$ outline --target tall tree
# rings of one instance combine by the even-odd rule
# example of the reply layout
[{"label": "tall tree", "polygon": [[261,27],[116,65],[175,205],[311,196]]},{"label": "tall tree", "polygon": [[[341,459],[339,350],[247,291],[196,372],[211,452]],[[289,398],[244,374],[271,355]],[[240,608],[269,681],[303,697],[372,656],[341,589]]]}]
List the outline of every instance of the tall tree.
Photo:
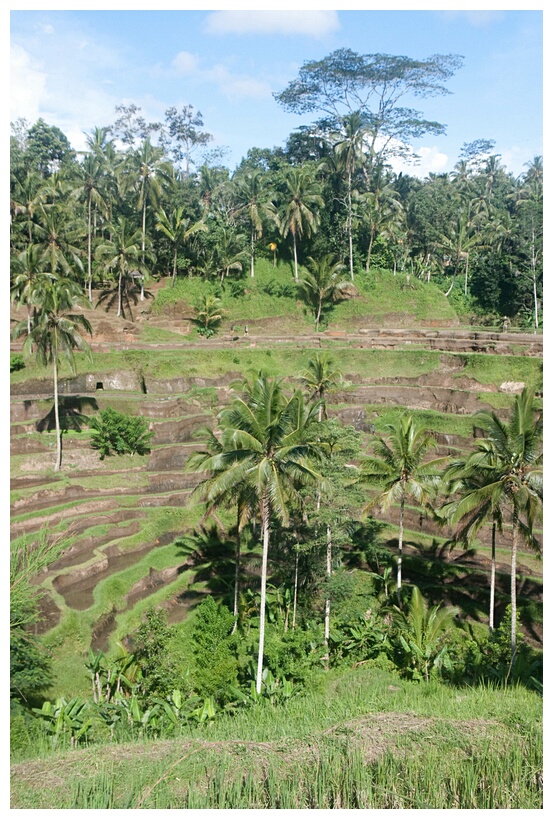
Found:
[{"label": "tall tree", "polygon": [[87,244],[87,283],[89,300],[92,304],[92,255],[93,209],[98,209],[107,217],[108,207],[102,192],[103,173],[102,164],[95,155],[89,154],[84,159],[79,169],[79,183],[72,189],[71,196],[76,199],[84,199],[86,206]]},{"label": "tall tree", "polygon": [[542,458],[541,444],[543,427],[541,413],[537,413],[534,407],[534,392],[526,386],[521,394],[515,397],[509,420],[505,423],[493,412],[479,413],[475,418],[475,428],[482,430],[488,443],[479,460],[479,466],[487,480],[480,493],[481,501],[485,500],[495,508],[503,507],[510,514],[512,531],[511,548],[511,645],[513,663],[516,656],[517,564],[518,543],[521,536],[536,550],[540,551],[540,546],[533,529],[542,512],[543,489],[541,468]]},{"label": "tall tree", "polygon": [[346,115],[359,112],[366,121],[370,134],[368,153],[371,161],[397,155],[409,156],[412,152],[408,143],[428,133],[439,134],[446,132],[444,125],[423,119],[421,112],[401,105],[403,98],[410,95],[421,99],[450,93],[444,85],[462,65],[462,58],[457,55],[435,55],[423,60],[384,54],[358,54],[346,48],[335,51],[321,60],[306,61],[299,72],[298,78],[290,82],[286,89],[273,95],[286,111],[297,114],[322,113],[327,124],[335,125]]},{"label": "tall tree", "polygon": [[375,455],[365,458],[361,461],[359,478],[360,482],[377,487],[380,491],[366,507],[368,509],[378,505],[384,510],[399,502],[399,521],[397,583],[398,595],[401,601],[404,517],[405,501],[411,497],[419,504],[427,504],[433,491],[439,486],[440,479],[438,470],[444,461],[444,457],[425,461],[428,451],[437,444],[435,440],[411,415],[402,415],[395,424],[387,424],[388,440],[378,436],[374,445]]},{"label": "tall tree", "polygon": [[155,228],[164,235],[173,246],[173,260],[172,287],[174,287],[177,273],[177,263],[179,247],[185,245],[190,238],[201,231],[206,232],[208,229],[205,223],[201,220],[191,224],[191,219],[184,216],[184,207],[175,207],[168,215],[163,208],[157,211]]},{"label": "tall tree", "polygon": [[111,239],[105,241],[96,248],[96,256],[101,264],[108,273],[115,275],[117,282],[117,317],[121,317],[123,310],[123,295],[128,292],[130,283],[134,281],[134,274],[142,272],[143,276],[145,272],[142,262],[141,231],[135,229],[125,218],[120,216],[116,224],[111,227]]},{"label": "tall tree", "polygon": [[271,193],[267,186],[263,173],[258,168],[234,178],[238,207],[235,216],[246,214],[250,224],[250,274],[253,278],[255,274],[255,242],[261,238],[263,231],[263,220],[268,217],[274,220],[276,216],[276,210],[271,198]]},{"label": "tall tree", "polygon": [[295,280],[299,282],[297,248],[297,240],[304,236],[316,232],[318,225],[318,208],[324,207],[324,201],[321,195],[319,186],[310,170],[305,166],[297,169],[292,167],[288,172],[286,178],[286,190],[282,213],[278,220],[281,233],[284,239],[290,232],[292,236]]},{"label": "tall tree", "polygon": [[494,629],[496,559],[496,533],[503,530],[503,511],[500,493],[491,491],[500,474],[500,467],[497,462],[492,445],[485,438],[477,441],[477,449],[465,458],[452,461],[443,474],[448,496],[455,498],[443,504],[437,511],[438,516],[456,527],[454,540],[469,544],[481,528],[491,522],[491,559],[489,613],[489,628],[492,633]]},{"label": "tall tree", "polygon": [[302,373],[301,378],[302,382],[308,393],[309,400],[318,404],[318,421],[327,420],[326,397],[328,393],[337,388],[342,381],[342,375],[340,371],[336,369],[332,358],[326,353],[316,352],[314,356],[309,360],[306,370]]},{"label": "tall tree", "polygon": [[360,111],[355,111],[344,116],[341,121],[342,131],[334,145],[333,149],[339,164],[343,167],[346,180],[347,199],[346,203],[347,207],[346,229],[348,238],[350,278],[354,281],[353,250],[353,182],[354,174],[358,167],[362,165],[365,159],[363,149],[367,134],[367,123]]},{"label": "tall tree", "polygon": [[317,481],[318,477],[310,464],[319,454],[314,422],[315,409],[306,407],[300,390],[289,397],[283,392],[281,380],[270,380],[265,374],[259,373],[243,386],[242,395],[220,414],[221,451],[204,461],[203,468],[213,476],[206,497],[208,502],[235,488],[238,493],[247,490],[255,498],[261,521],[262,555],[259,644],[256,683],[256,691],[261,693],[265,631],[266,597],[271,516],[275,516],[286,524],[289,517],[289,505],[301,484],[310,481]]},{"label": "tall tree", "polygon": [[308,258],[308,268],[299,283],[299,289],[302,296],[313,311],[316,329],[318,331],[323,310],[338,301],[348,284],[344,279],[344,265],[334,259],[333,254],[327,254],[320,259]]},{"label": "tall tree", "polygon": [[194,151],[199,147],[207,145],[214,137],[209,133],[198,129],[204,126],[202,115],[200,111],[195,112],[192,105],[188,104],[183,106],[179,113],[174,106],[165,111],[166,124],[169,135],[173,142],[171,151],[175,162],[179,164],[184,159],[186,176],[190,175],[190,168]]},{"label": "tall tree", "polygon": [[34,344],[38,361],[45,366],[51,365],[53,370],[55,427],[56,431],[56,458],[54,471],[59,472],[61,465],[61,432],[59,412],[58,379],[60,362],[65,359],[73,373],[75,369],[74,351],[78,349],[86,351],[90,355],[90,348],[78,330],[82,329],[91,335],[92,329],[88,320],[83,314],[70,312],[77,306],[85,306],[86,302],[83,297],[81,288],[74,280],[49,277],[42,277],[40,290],[35,291],[35,303],[37,308],[30,332],[27,331],[27,322],[20,322],[14,329],[14,337],[26,336],[24,343],[24,352],[29,354]]}]

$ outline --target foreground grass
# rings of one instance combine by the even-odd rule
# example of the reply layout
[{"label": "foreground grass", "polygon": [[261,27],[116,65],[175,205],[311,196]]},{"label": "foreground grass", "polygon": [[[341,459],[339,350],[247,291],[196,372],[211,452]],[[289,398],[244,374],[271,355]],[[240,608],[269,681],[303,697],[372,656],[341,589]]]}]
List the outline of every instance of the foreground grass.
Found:
[{"label": "foreground grass", "polygon": [[495,689],[490,687],[452,688],[436,683],[414,684],[376,669],[361,668],[318,676],[310,692],[296,697],[281,705],[263,704],[220,717],[212,723],[186,727],[178,737],[156,741],[139,739],[120,745],[94,745],[80,750],[51,752],[44,758],[19,762],[12,767],[12,808],[380,808],[479,809],[501,808],[538,809],[542,807],[542,784],[541,698],[522,688]]}]

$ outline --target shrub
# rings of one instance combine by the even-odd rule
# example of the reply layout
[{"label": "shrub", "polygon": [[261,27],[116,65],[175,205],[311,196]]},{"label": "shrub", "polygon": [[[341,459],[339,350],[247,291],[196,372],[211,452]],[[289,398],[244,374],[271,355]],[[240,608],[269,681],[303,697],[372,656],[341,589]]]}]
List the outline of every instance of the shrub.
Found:
[{"label": "shrub", "polygon": [[198,608],[193,632],[195,665],[194,678],[197,693],[203,697],[212,697],[220,704],[233,698],[233,691],[237,686],[237,662],[235,654],[236,640],[231,634],[234,623],[233,614],[227,607],[216,603],[209,595]]},{"label": "shrub", "polygon": [[112,454],[138,454],[143,455],[150,451],[148,445],[154,433],[149,431],[147,423],[143,418],[125,415],[109,407],[97,416],[91,419],[89,423],[90,427],[93,431],[92,438],[92,447],[99,450],[101,460]]},{"label": "shrub", "polygon": [[10,360],[10,372],[14,372],[23,369],[25,366],[24,359],[22,355],[18,353],[11,355]]}]

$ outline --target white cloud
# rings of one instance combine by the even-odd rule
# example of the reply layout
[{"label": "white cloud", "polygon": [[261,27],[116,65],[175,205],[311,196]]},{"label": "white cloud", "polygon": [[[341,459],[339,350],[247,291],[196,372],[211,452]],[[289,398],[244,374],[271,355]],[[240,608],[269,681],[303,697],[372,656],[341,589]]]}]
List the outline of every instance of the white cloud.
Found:
[{"label": "white cloud", "polygon": [[200,68],[198,56],[185,51],[178,53],[171,63],[173,67],[178,73],[202,83],[207,83],[217,86],[220,92],[228,96],[238,97],[268,98],[271,94],[271,88],[269,83],[247,75],[233,74],[224,64],[216,64],[209,68]]},{"label": "white cloud", "polygon": [[436,146],[431,147],[423,147],[416,149],[416,153],[420,160],[418,164],[410,163],[398,158],[390,160],[393,170],[397,173],[402,173],[421,178],[425,178],[430,173],[443,173],[448,172],[450,163],[448,155],[439,150]]},{"label": "white cloud", "polygon": [[340,28],[337,11],[298,11],[284,10],[282,11],[217,11],[208,15],[206,29],[207,33],[222,34],[249,34],[253,33],[294,35],[299,34],[320,38]]},{"label": "white cloud", "polygon": [[190,75],[196,73],[198,69],[198,57],[189,52],[183,51],[178,53],[172,62],[173,67],[181,74],[186,75]]},{"label": "white cloud", "polygon": [[41,105],[46,93],[46,75],[41,66],[33,62],[31,57],[25,49],[18,45],[13,45],[10,50],[10,77],[11,91],[10,120],[14,121],[21,117],[26,119],[33,124],[40,116]]},{"label": "white cloud", "polygon": [[447,19],[456,20],[462,16],[471,26],[478,28],[483,28],[501,19],[503,12],[499,10],[493,10],[452,10],[442,11],[441,14]]}]

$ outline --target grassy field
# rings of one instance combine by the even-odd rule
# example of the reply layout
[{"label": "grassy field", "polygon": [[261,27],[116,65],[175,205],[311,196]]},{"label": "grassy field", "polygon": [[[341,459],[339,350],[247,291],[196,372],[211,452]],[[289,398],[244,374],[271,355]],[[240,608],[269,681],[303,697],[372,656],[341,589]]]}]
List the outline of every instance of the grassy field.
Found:
[{"label": "grassy field", "polygon": [[282,705],[258,705],[195,727],[184,728],[181,734],[169,740],[140,740],[120,745],[96,745],[78,750],[50,752],[37,739],[37,757],[12,765],[12,808],[66,809],[207,808],[275,808],[538,809],[542,807],[541,700],[538,695],[518,687],[499,691],[491,687],[451,688],[441,684],[416,685],[379,670],[366,668],[318,675],[309,693],[300,694]]}]

